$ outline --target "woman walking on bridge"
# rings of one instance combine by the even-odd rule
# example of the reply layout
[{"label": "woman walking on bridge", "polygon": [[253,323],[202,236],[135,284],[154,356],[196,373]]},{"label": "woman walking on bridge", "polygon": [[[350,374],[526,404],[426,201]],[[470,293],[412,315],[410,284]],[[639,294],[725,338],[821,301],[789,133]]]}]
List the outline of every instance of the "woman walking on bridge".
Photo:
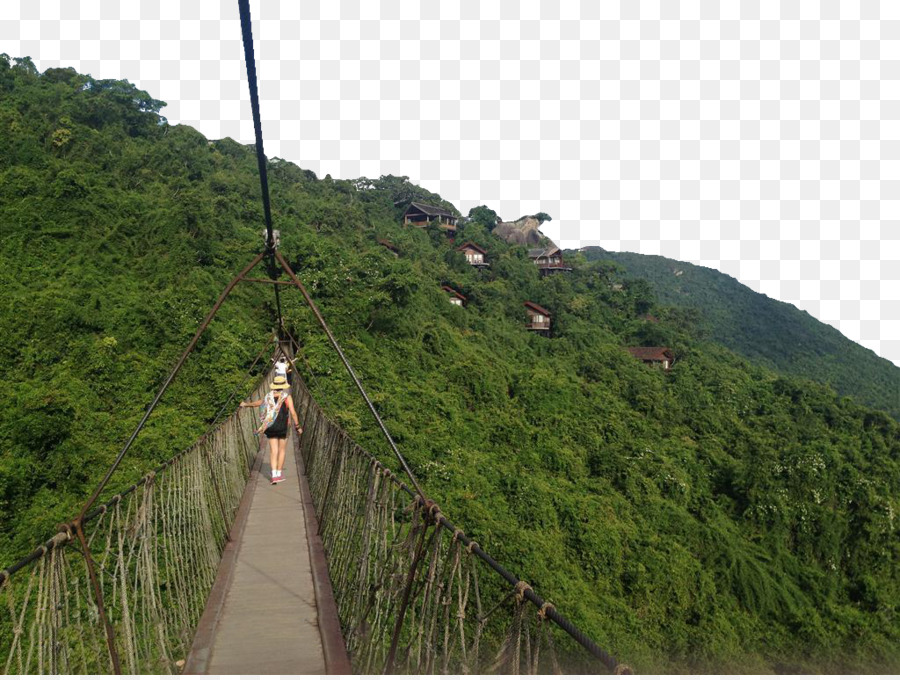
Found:
[{"label": "woman walking on bridge", "polygon": [[276,484],[284,480],[283,467],[285,457],[288,420],[289,414],[298,436],[303,433],[291,396],[288,382],[284,375],[276,375],[270,386],[270,391],[260,400],[240,403],[240,407],[254,407],[265,406],[262,418],[262,423],[256,432],[265,434],[268,439],[270,451],[271,483]]}]

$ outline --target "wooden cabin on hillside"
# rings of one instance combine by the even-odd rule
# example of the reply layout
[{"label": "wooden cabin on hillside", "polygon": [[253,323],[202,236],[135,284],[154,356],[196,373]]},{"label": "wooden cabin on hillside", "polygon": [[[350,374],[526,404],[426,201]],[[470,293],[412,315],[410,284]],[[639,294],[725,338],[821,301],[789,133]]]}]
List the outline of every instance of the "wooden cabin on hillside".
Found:
[{"label": "wooden cabin on hillside", "polygon": [[417,202],[412,202],[407,208],[403,216],[403,226],[410,225],[420,227],[424,227],[434,220],[438,220],[440,228],[450,235],[455,235],[456,230],[457,218],[453,213],[446,209]]},{"label": "wooden cabin on hillside", "polygon": [[465,255],[466,259],[469,264],[478,268],[489,267],[490,265],[485,261],[486,251],[472,242],[467,242],[456,249]]},{"label": "wooden cabin on hillside", "polygon": [[627,350],[631,355],[648,365],[661,367],[665,370],[669,370],[674,362],[674,354],[671,349],[664,347],[628,347]]},{"label": "wooden cabin on hillside", "polygon": [[456,306],[460,306],[461,307],[465,306],[467,299],[466,297],[454,289],[446,285],[442,285],[442,289],[448,294],[450,303]]},{"label": "wooden cabin on hillside", "polygon": [[528,253],[529,257],[536,265],[539,269],[542,276],[559,272],[565,272],[572,271],[572,268],[566,266],[563,260],[562,252],[557,246],[551,246],[546,248],[529,249]]},{"label": "wooden cabin on hillside", "polygon": [[549,311],[533,302],[527,301],[524,303],[529,319],[525,326],[529,330],[537,332],[543,335],[548,336],[550,332],[551,315]]}]

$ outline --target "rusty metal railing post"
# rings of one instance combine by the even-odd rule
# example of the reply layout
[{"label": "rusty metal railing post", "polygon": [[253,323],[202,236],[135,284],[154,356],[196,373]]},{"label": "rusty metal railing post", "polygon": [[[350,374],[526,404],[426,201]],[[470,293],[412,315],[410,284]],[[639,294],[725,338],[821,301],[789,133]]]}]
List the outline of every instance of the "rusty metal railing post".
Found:
[{"label": "rusty metal railing post", "polygon": [[[428,531],[428,516],[423,504],[423,518],[422,531],[420,535],[413,560],[409,570],[401,604],[395,623],[390,646],[382,674],[389,675],[394,673],[394,666],[397,648],[408,605],[411,592],[418,566],[423,556],[425,537]],[[422,500],[421,495],[416,500]],[[415,511],[420,511],[418,507]]]},{"label": "rusty metal railing post", "polygon": [[115,633],[105,609],[103,593],[98,580],[90,548],[83,530],[81,517],[73,522],[74,529],[82,546],[83,552],[97,607],[99,616],[103,623],[106,635],[108,649],[114,674],[121,676],[122,672],[115,640]]}]

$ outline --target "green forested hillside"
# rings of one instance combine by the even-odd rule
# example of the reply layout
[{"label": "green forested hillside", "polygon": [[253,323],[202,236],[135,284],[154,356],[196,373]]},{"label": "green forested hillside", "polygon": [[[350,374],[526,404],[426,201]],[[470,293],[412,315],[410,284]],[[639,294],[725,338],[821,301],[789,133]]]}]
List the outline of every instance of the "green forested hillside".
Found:
[{"label": "green forested hillside", "polygon": [[698,328],[709,338],[754,361],[786,374],[810,379],[830,385],[840,394],[856,397],[862,403],[887,411],[895,418],[900,419],[900,367],[849,340],[838,331],[793,306],[757,293],[730,276],[712,269],[661,257],[622,252],[610,252],[594,247],[583,250],[589,260],[608,260],[622,265],[625,275],[650,281],[661,303],[697,311]]},{"label": "green forested hillside", "polygon": [[[436,229],[401,228],[395,201],[414,197],[435,204],[439,198],[400,178],[321,180],[288,162],[270,162],[273,214],[285,254],[317,300],[419,479],[449,517],[604,646],[642,672],[884,672],[900,670],[900,425],[886,414],[863,407],[816,383],[777,373],[694,333],[690,312],[659,304],[646,280],[628,280],[618,291],[612,264],[575,257],[571,274],[540,279],[524,248],[507,244],[474,219],[462,228],[456,242],[471,240],[486,248],[492,268],[479,275]],[[28,61],[0,60],[0,563],[9,563],[69,518],[116,453],[217,293],[261,245],[262,213],[253,151],[230,140],[208,141],[192,128],[168,125],[157,115],[161,104],[124,81],[98,81],[61,68],[39,74]],[[236,290],[143,433],[112,486],[122,485],[193,441],[255,355],[272,324],[271,289],[247,286]],[[327,410],[366,448],[393,464],[341,366],[296,295],[282,292],[286,321],[301,343],[311,385]],[[631,344],[668,344],[679,358],[668,374],[642,365],[623,350]],[[524,330],[523,300],[532,300],[553,312],[553,337],[540,337]],[[453,285],[468,298],[467,308],[450,306],[440,284]],[[396,258],[377,239],[392,241],[401,253]]]}]

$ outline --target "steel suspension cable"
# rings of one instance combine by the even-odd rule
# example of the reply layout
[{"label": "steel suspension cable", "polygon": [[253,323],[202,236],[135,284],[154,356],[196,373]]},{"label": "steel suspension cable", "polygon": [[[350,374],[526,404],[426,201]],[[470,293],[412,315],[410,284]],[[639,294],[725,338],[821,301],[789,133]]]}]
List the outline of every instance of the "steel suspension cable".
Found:
[{"label": "steel suspension cable", "polygon": [[300,291],[342,362],[380,428],[388,443],[419,495],[424,502],[427,498],[415,477],[407,462],[400,452],[358,377],[350,364],[338,342],[318,308],[303,285],[292,270],[280,251],[275,250],[275,255],[284,270]]},{"label": "steel suspension cable", "polygon": [[175,365],[126,443],[108,470],[106,474],[80,512],[77,521],[81,522],[87,512],[99,496],[146,423],[149,417],[195,347],[199,339],[217,313],[222,304],[240,280],[256,266],[264,258],[261,252],[226,286],[214,305],[198,328],[194,336]]},{"label": "steel suspension cable", "polygon": [[[273,255],[276,245],[272,226],[272,222],[266,160],[263,141],[255,61],[249,0],[238,0],[242,37],[248,80],[255,137],[256,151],[260,180],[266,230],[266,251],[269,261],[269,276],[273,279],[277,279],[277,271]],[[273,285],[276,303],[277,319],[279,329],[283,328],[283,322],[278,285]]]},{"label": "steel suspension cable", "polygon": [[[274,339],[269,337],[262,349],[242,376],[241,381],[225,400],[205,433],[195,443],[199,443],[206,439],[211,434],[228,405],[242,387],[265,352],[268,347],[274,343]],[[0,571],[0,586],[10,577],[42,556],[56,544],[52,538],[14,564]],[[145,475],[140,480],[121,490],[111,498],[101,505],[86,513],[82,521],[87,523],[144,485],[150,479],[150,475]],[[152,471],[153,475],[159,474],[167,468],[171,466],[191,449],[185,449],[156,467]]]},{"label": "steel suspension cable", "polygon": [[[270,265],[274,270],[274,259],[278,260],[282,267],[302,293],[361,394],[378,425],[416,490],[424,501],[426,497],[410,468],[398,449],[344,353],[318,309],[282,255],[277,249],[273,234],[266,163],[263,145],[253,41],[249,0],[238,0],[246,65],[247,70],[256,143],[256,148],[267,233],[267,255],[271,258]],[[283,329],[278,286],[274,285],[278,315],[279,329]],[[272,279],[277,278],[274,272],[269,272]]]}]

